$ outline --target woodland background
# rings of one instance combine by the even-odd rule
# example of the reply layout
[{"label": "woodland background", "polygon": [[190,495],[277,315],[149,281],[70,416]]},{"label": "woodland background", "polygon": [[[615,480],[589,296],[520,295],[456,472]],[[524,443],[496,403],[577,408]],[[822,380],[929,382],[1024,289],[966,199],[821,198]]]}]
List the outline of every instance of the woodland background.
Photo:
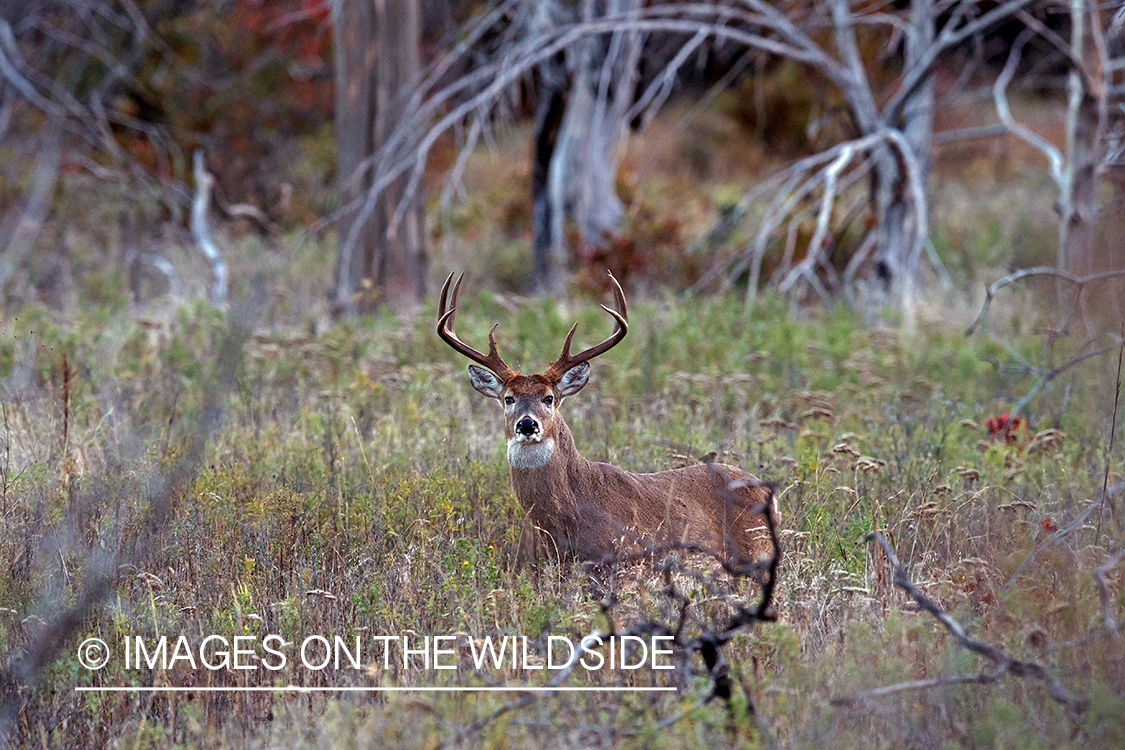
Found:
[{"label": "woodland background", "polygon": [[[0,7],[0,734],[10,746],[698,746],[1049,746],[1118,747],[1125,741],[1121,499],[1122,201],[1125,124],[1125,9],[1115,1],[799,2],[244,0],[32,0]],[[509,488],[498,415],[466,387],[463,366],[434,336],[435,291],[449,272],[465,270],[461,335],[478,343],[497,319],[503,351],[532,368],[553,359],[572,320],[590,340],[600,333],[608,267],[630,296],[630,338],[595,366],[591,386],[565,408],[583,455],[644,472],[717,457],[778,484],[782,550],[769,608],[745,582],[655,559],[647,577],[622,574],[610,596],[594,595],[577,566],[523,554],[527,523]],[[77,695],[76,684],[421,684],[433,674],[406,670],[251,676],[83,670],[75,653],[84,638],[166,634],[436,633],[566,635],[663,628],[678,632],[675,676],[633,675],[634,684],[676,683],[676,695]],[[517,674],[477,674],[463,664],[448,685],[511,683]],[[604,677],[572,674],[566,684],[593,684]]]}]

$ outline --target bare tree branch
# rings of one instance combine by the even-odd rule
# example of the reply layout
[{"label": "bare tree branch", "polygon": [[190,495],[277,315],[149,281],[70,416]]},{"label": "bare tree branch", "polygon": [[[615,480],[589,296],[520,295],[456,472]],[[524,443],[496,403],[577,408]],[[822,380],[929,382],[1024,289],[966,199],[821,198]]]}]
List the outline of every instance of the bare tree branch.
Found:
[{"label": "bare tree branch", "polygon": [[1057,268],[1040,266],[1022,269],[999,279],[993,282],[986,290],[986,297],[981,310],[978,316],[965,332],[966,336],[972,335],[986,317],[995,294],[1001,289],[1025,278],[1036,276],[1048,276],[1060,279],[1078,287],[1078,291],[1080,295],[1087,285],[1109,279],[1125,277],[1125,270],[1108,271],[1096,273],[1085,276],[1079,276]]},{"label": "bare tree branch", "polygon": [[45,129],[44,136],[32,173],[32,190],[27,202],[0,256],[0,301],[4,298],[4,288],[14,272],[32,251],[51,208],[60,164],[60,127],[56,121],[52,121]]},{"label": "bare tree branch", "polygon": [[1096,500],[1089,503],[1085,509],[1069,523],[1053,533],[1037,545],[1024,559],[1010,577],[1000,589],[1000,596],[1006,594],[1029,567],[1039,552],[1064,539],[1083,526],[1092,513],[1103,508],[1107,499],[1115,493],[1125,489],[1125,483],[1121,483],[1110,488]]},{"label": "bare tree branch", "polygon": [[1105,563],[1094,570],[1093,575],[1098,592],[1104,625],[1107,631],[1111,634],[1119,636],[1121,624],[1116,618],[1113,612],[1113,606],[1105,575],[1118,566],[1125,558],[1125,549],[1121,549],[1109,556]]},{"label": "bare tree branch", "polygon": [[[883,108],[882,115],[885,122],[893,122],[899,115],[912,94],[926,79],[930,74],[933,66],[944,52],[976,34],[1011,16],[1031,4],[1032,0],[1010,0],[998,4],[993,8],[975,19],[957,27],[956,19],[947,24],[937,38],[921,56],[917,65],[905,72],[903,80],[898,89]],[[958,10],[965,8],[973,3],[959,3]]]},{"label": "bare tree branch", "polygon": [[1009,673],[1019,677],[1029,677],[1043,682],[1052,699],[1069,709],[1073,717],[1081,717],[1089,703],[1087,699],[1073,694],[1055,677],[1049,673],[1039,664],[1015,659],[998,648],[971,638],[963,627],[939,605],[924,594],[914,583],[882,534],[874,532],[864,537],[865,541],[875,541],[883,550],[894,569],[894,584],[903,590],[924,610],[938,620],[961,647],[987,659],[996,665],[995,679]]},{"label": "bare tree branch", "polygon": [[1034,33],[1030,29],[1026,29],[1017,38],[1012,47],[1006,64],[993,86],[993,96],[998,117],[1007,130],[1038,150],[1046,156],[1048,160],[1052,179],[1060,190],[1065,189],[1064,158],[1058,148],[1023,124],[1015,120],[1011,113],[1006,91],[1019,63],[1023,47]]},{"label": "bare tree branch", "polygon": [[198,245],[210,264],[213,276],[213,283],[210,294],[211,304],[219,309],[226,304],[228,287],[227,268],[221,253],[212,239],[208,215],[211,193],[215,178],[206,170],[202,149],[194,152],[193,160],[196,191],[192,205],[191,224],[192,233]]}]

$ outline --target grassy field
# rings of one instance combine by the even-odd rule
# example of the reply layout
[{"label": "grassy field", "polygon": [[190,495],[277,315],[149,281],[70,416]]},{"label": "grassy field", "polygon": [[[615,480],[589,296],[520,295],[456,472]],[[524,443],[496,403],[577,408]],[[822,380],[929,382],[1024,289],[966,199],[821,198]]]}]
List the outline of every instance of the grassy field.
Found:
[{"label": "grassy field", "polygon": [[[1113,517],[1093,515],[1074,534],[1046,543],[1102,490],[1117,352],[1075,369],[1034,402],[1015,442],[988,438],[986,424],[1028,391],[1035,377],[1002,367],[1023,358],[1043,366],[1066,359],[1065,340],[1048,353],[1037,335],[1034,300],[1016,292],[993,313],[995,340],[946,323],[923,323],[912,335],[864,325],[842,309],[790,319],[785,302],[768,298],[747,314],[741,298],[631,298],[630,337],[594,364],[590,387],[562,407],[583,455],[641,472],[669,468],[710,452],[778,485],[783,551],[776,601],[779,620],[744,631],[723,649],[736,685],[732,700],[699,704],[711,687],[699,656],[677,653],[675,672],[573,673],[565,685],[675,685],[674,693],[464,694],[77,693],[75,686],[123,685],[268,686],[543,684],[547,678],[505,668],[478,674],[461,648],[457,669],[439,672],[366,660],[362,668],[235,671],[127,669],[119,657],[93,673],[78,663],[78,643],[97,636],[116,647],[126,637],[280,635],[289,643],[321,635],[526,635],[540,656],[550,635],[580,636],[647,619],[675,623],[679,607],[660,593],[663,584],[634,571],[617,580],[619,601],[603,606],[577,566],[520,559],[524,516],[509,487],[499,410],[469,388],[463,362],[434,336],[432,305],[413,320],[375,319],[314,331],[307,327],[252,330],[201,305],[189,304],[163,319],[88,314],[62,324],[32,306],[1,324],[0,369],[4,372],[0,541],[0,647],[17,679],[20,655],[35,654],[67,607],[82,615],[34,684],[9,690],[10,745],[32,747],[679,747],[717,746],[854,747],[1121,747],[1125,742],[1125,643],[1106,632],[1092,573],[1123,538]],[[560,303],[469,292],[457,325],[468,341],[479,341],[498,319],[505,356],[531,370],[553,359],[572,319],[579,319],[579,343],[602,337],[607,323],[592,299]],[[861,691],[907,681],[992,672],[997,666],[958,647],[943,627],[895,588],[884,556],[862,539],[871,530],[885,534],[917,584],[979,639],[1042,666],[1089,706],[1070,713],[1035,679],[1008,674],[986,684],[945,685],[843,701]],[[689,576],[679,583],[692,598],[686,632],[706,631],[728,615],[737,597]],[[1109,575],[1109,605],[1118,617],[1125,602],[1116,572]],[[1110,459],[1110,483],[1121,480],[1120,448]],[[1053,427],[1063,436],[1031,438]]]}]

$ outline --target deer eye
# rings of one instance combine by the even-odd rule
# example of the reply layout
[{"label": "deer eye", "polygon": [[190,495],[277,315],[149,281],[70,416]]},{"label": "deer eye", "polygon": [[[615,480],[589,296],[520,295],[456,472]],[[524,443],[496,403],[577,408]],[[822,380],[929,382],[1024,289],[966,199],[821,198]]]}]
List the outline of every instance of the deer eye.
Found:
[{"label": "deer eye", "polygon": [[510,405],[514,403],[514,398],[511,396],[507,396],[504,398],[504,402],[506,405]]},{"label": "deer eye", "polygon": [[543,400],[544,404],[549,406],[553,404],[554,400],[553,396],[551,395],[547,395]]}]

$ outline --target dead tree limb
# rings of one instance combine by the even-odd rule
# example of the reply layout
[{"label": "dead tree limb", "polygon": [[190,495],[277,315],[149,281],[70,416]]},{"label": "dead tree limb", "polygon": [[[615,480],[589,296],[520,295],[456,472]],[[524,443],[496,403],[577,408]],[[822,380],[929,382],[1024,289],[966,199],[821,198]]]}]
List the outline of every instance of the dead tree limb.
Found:
[{"label": "dead tree limb", "polygon": [[981,310],[978,316],[965,332],[966,336],[972,335],[987,316],[993,299],[999,290],[1025,278],[1036,276],[1048,276],[1063,280],[1077,287],[1076,294],[1081,295],[1087,285],[1114,278],[1125,278],[1125,270],[1108,271],[1081,276],[1053,267],[1045,267],[1042,266],[1022,269],[999,279],[993,282],[986,290],[986,297]]},{"label": "dead tree limb", "polygon": [[213,177],[206,169],[202,150],[196,150],[193,157],[193,165],[196,191],[192,204],[191,219],[191,228],[193,236],[210,265],[213,277],[210,298],[212,305],[218,309],[226,304],[228,290],[227,267],[218,248],[213,241],[208,217],[211,193],[214,181]]},{"label": "dead tree limb", "polygon": [[174,265],[162,256],[146,253],[137,253],[136,258],[138,261],[150,266],[162,274],[168,283],[168,294],[174,297],[183,297],[183,285]]},{"label": "dead tree limb", "polygon": [[1024,559],[1010,577],[1000,589],[1000,596],[1003,597],[1012,587],[1018,579],[1027,569],[1040,551],[1064,539],[1082,527],[1093,512],[1104,508],[1109,498],[1118,492],[1125,490],[1125,481],[1109,487],[1099,497],[1093,501],[1077,516],[1069,523],[1053,533],[1037,545]]},{"label": "dead tree limb", "polygon": [[1066,185],[1063,155],[1060,150],[1040,135],[1016,120],[1012,115],[1007,96],[1007,89],[1017,69],[1025,45],[1035,33],[1030,29],[1025,29],[1014,42],[1005,66],[993,85],[993,96],[998,117],[1006,130],[1044,154],[1049,162],[1051,178],[1060,191],[1064,190]]},{"label": "dead tree limb", "polygon": [[33,249],[52,206],[60,164],[60,125],[52,120],[45,129],[44,143],[40,147],[32,173],[32,192],[0,256],[0,300],[4,298],[3,290],[11,276]]},{"label": "dead tree limb", "polygon": [[1037,663],[1018,660],[997,648],[972,638],[960,624],[939,605],[924,594],[911,579],[890,545],[880,533],[874,532],[865,536],[863,540],[877,542],[894,567],[894,584],[900,588],[924,610],[937,619],[961,647],[987,659],[997,666],[989,681],[997,679],[1006,674],[1035,679],[1043,683],[1052,699],[1065,707],[1074,719],[1081,717],[1088,705],[1088,699],[1073,694],[1056,678]]},{"label": "dead tree limb", "polygon": [[[366,194],[349,201],[339,210],[356,213],[360,220],[342,238],[341,253],[348,255],[360,237],[356,228],[377,208],[379,195],[405,179],[397,217],[419,187],[430,151],[442,134],[474,122],[464,148],[472,147],[481,136],[487,139],[491,119],[500,112],[503,100],[528,73],[594,36],[671,34],[684,37],[679,51],[626,113],[645,122],[664,101],[675,73],[707,39],[736,45],[768,56],[792,60],[815,70],[843,94],[860,136],[875,138],[865,159],[876,167],[871,199],[879,220],[873,248],[877,271],[893,297],[902,298],[908,312],[917,280],[912,278],[925,247],[925,177],[928,167],[933,95],[927,87],[933,64],[950,48],[1027,7],[1031,0],[1008,0],[976,16],[976,2],[922,3],[909,13],[865,12],[842,0],[827,4],[780,8],[763,0],[746,0],[737,4],[670,2],[637,7],[569,23],[534,24],[526,10],[543,6],[518,2],[495,5],[470,26],[469,39],[490,38],[484,31],[494,26],[504,43],[491,46],[470,71],[450,81],[440,72],[453,69],[448,59],[439,62],[422,80],[394,131],[378,151],[358,165],[355,180],[366,185]],[[875,92],[856,45],[858,27],[884,26],[907,38],[906,70],[890,92]],[[835,277],[820,248],[811,248],[814,257],[787,283],[821,292],[820,270]],[[799,174],[784,194],[801,196],[787,204],[802,212],[802,202],[825,184]],[[934,29],[937,12],[951,11],[939,34]],[[470,53],[473,44],[460,45],[450,56],[458,59]],[[804,168],[813,171],[838,157],[838,152]],[[730,262],[746,270],[745,256]],[[788,213],[781,212],[774,227],[785,223]],[[791,267],[775,279],[787,278]]]},{"label": "dead tree limb", "polygon": [[1109,633],[1116,636],[1120,636],[1121,623],[1117,620],[1113,612],[1113,606],[1105,575],[1118,566],[1125,558],[1125,548],[1110,555],[1105,563],[1094,570],[1093,575],[1098,592],[1104,626]]},{"label": "dead tree limb", "polygon": [[830,700],[830,704],[837,706],[850,706],[871,699],[876,699],[899,693],[918,690],[922,690],[953,685],[970,684],[987,684],[995,682],[1003,676],[1004,671],[998,670],[992,672],[968,675],[907,681],[842,696],[835,697]]},{"label": "dead tree limb", "polygon": [[[620,629],[616,626],[613,611],[617,599],[610,599],[602,605],[608,624],[608,631],[591,631],[581,639],[584,646],[612,637],[655,635],[669,636],[673,645],[689,655],[699,652],[711,682],[709,688],[700,694],[690,707],[677,711],[661,721],[656,728],[666,728],[688,715],[691,711],[719,698],[726,700],[729,711],[733,685],[730,676],[730,668],[721,649],[738,634],[761,622],[775,621],[777,617],[773,607],[773,600],[781,554],[777,521],[768,503],[754,507],[753,512],[763,514],[775,553],[767,560],[731,559],[716,549],[704,545],[672,542],[667,544],[648,545],[639,550],[603,558],[598,564],[604,568],[625,567],[655,559],[666,552],[706,555],[717,561],[732,578],[749,578],[760,581],[760,594],[754,607],[740,606],[734,614],[724,622],[712,624],[691,638],[684,632],[692,600],[675,586],[672,576],[689,572],[674,555],[654,564],[653,571],[664,576],[667,584],[662,593],[676,614],[675,620],[648,619]],[[511,712],[528,706],[541,699],[547,692],[530,692],[504,704],[461,729],[452,739],[437,746],[443,748],[457,744],[473,736],[495,720]],[[558,672],[545,687],[558,687],[568,679],[584,650],[576,648]],[[722,476],[726,499],[732,508],[744,504],[733,492],[743,484],[729,482]],[[632,736],[648,729],[625,729],[621,736]],[[712,464],[711,471],[722,472]]]},{"label": "dead tree limb", "polygon": [[1012,408],[1009,413],[1009,424],[1027,405],[1039,392],[1043,388],[1067,371],[1087,360],[1118,349],[1125,343],[1125,339],[1120,338],[1112,344],[1083,352],[1069,359],[1062,364],[1052,369],[1044,371],[1040,378],[1034,385]]}]

